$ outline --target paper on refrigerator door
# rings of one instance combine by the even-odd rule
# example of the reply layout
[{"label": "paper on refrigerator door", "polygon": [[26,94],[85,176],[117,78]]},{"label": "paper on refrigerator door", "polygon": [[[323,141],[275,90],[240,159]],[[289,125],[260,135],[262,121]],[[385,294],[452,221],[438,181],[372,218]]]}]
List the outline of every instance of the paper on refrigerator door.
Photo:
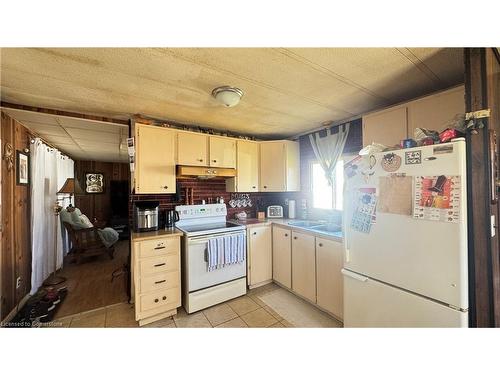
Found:
[{"label": "paper on refrigerator door", "polygon": [[414,183],[414,193],[413,216],[416,219],[439,221],[454,223],[459,222],[460,214],[460,201],[461,181],[460,176],[451,176],[442,175],[438,176],[415,176]]},{"label": "paper on refrigerator door", "polygon": [[376,202],[377,204],[376,189],[374,188],[359,188],[356,192],[355,201],[356,205],[351,222],[351,228],[359,232],[365,233],[369,233],[372,225],[375,221],[376,217]]},{"label": "paper on refrigerator door", "polygon": [[413,181],[411,176],[381,176],[379,179],[379,197],[377,206],[377,210],[380,212],[410,216],[412,215],[412,195]]}]

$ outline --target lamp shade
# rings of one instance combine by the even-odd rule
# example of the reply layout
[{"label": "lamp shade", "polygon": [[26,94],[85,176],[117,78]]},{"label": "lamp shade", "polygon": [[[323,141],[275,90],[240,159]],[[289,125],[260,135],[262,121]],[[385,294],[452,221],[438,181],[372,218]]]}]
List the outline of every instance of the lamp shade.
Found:
[{"label": "lamp shade", "polygon": [[73,178],[67,178],[67,179],[64,184],[61,188],[57,193],[58,194],[74,194],[75,192],[75,179]]}]

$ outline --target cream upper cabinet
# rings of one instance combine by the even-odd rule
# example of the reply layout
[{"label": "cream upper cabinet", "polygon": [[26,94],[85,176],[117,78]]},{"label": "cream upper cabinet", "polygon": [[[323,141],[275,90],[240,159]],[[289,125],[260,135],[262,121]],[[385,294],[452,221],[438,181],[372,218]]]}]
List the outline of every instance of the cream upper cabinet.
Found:
[{"label": "cream upper cabinet", "polygon": [[317,289],[317,304],[324,309],[343,320],[343,278],[341,272],[343,265],[343,247],[341,242],[316,237],[316,255]]},{"label": "cream upper cabinet", "polygon": [[316,303],[316,274],[315,237],[312,235],[292,231],[292,290],[301,296],[315,303]]},{"label": "cream upper cabinet", "polygon": [[248,284],[250,287],[272,280],[272,229],[270,225],[247,228],[248,246]]},{"label": "cream upper cabinet", "polygon": [[288,141],[268,141],[260,143],[260,191],[265,192],[296,191],[300,191],[300,152],[298,142]]},{"label": "cream upper cabinet", "polygon": [[259,143],[252,141],[237,140],[237,147],[236,155],[237,161],[236,165],[237,171],[237,176],[226,180],[226,190],[229,192],[255,192],[259,191]]},{"label": "cream upper cabinet", "polygon": [[456,115],[465,113],[464,85],[443,91],[376,112],[371,113],[362,117],[363,127],[363,146],[369,145],[373,142],[391,146],[399,144],[401,140],[409,138],[414,138],[414,132],[415,128],[424,128],[432,130],[441,131],[446,128],[446,124],[452,120]]},{"label": "cream upper cabinet", "polygon": [[397,106],[399,107],[392,108],[367,115],[362,117],[363,147],[375,143],[379,143],[388,146],[392,146],[400,143],[400,141],[407,138],[407,110],[406,106]]},{"label": "cream upper cabinet", "polygon": [[175,170],[175,144],[176,132],[173,130],[149,125],[139,124],[135,124],[136,152],[136,165],[134,174],[135,188],[135,193],[140,194],[176,193]]},{"label": "cream upper cabinet", "polygon": [[291,289],[292,285],[291,272],[292,268],[291,259],[291,230],[275,226],[273,226],[272,232],[273,260],[273,279],[284,286]]},{"label": "cream upper cabinet", "polygon": [[453,89],[445,91],[413,101],[408,104],[408,134],[410,138],[414,138],[414,132],[415,128],[424,128],[441,132],[452,119],[458,114],[465,114],[465,109],[464,86],[460,86]]},{"label": "cream upper cabinet", "polygon": [[199,166],[209,166],[208,153],[208,136],[204,134],[200,134],[189,132],[178,132],[178,165]]},{"label": "cream upper cabinet", "polygon": [[209,139],[209,165],[213,167],[232,168],[236,168],[236,139],[232,138],[211,136]]}]

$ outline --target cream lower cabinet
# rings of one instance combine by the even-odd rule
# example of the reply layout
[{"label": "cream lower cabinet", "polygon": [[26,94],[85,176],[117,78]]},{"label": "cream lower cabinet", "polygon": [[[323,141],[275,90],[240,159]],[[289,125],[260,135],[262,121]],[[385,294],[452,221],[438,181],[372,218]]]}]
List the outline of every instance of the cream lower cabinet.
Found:
[{"label": "cream lower cabinet", "polygon": [[171,236],[158,236],[141,239],[132,239],[132,298],[135,304],[135,317],[141,326],[176,314],[177,307],[181,306],[181,279],[180,256],[180,235]]},{"label": "cream lower cabinet", "polygon": [[226,191],[231,192],[259,192],[259,143],[252,141],[237,140],[236,160],[237,176],[226,180]]},{"label": "cream lower cabinet", "polygon": [[236,139],[227,137],[209,136],[209,164],[211,167],[236,168]]},{"label": "cream lower cabinet", "polygon": [[273,276],[272,261],[272,229],[270,225],[265,225],[261,226],[251,227],[247,229],[248,252],[247,250],[248,257],[247,266],[248,266],[247,275],[247,282],[250,288],[272,281]]},{"label": "cream lower cabinet", "polygon": [[179,165],[194,166],[209,166],[208,153],[208,136],[204,134],[199,134],[191,132],[183,132],[179,131],[178,136],[177,157]]},{"label": "cream lower cabinet", "polygon": [[273,250],[273,280],[288,288],[292,289],[292,260],[291,237],[291,230],[275,226],[272,228],[273,244],[272,248]]},{"label": "cream lower cabinet", "polygon": [[300,152],[298,142],[288,141],[267,141],[265,142],[260,142],[260,175],[259,188],[261,192],[300,191]]},{"label": "cream lower cabinet", "polygon": [[315,237],[312,235],[292,231],[292,240],[291,244],[292,252],[292,290],[299,295],[316,304],[316,268],[315,245]]},{"label": "cream lower cabinet", "polygon": [[343,265],[343,247],[341,242],[316,237],[316,283],[317,305],[341,319],[343,319],[343,278],[341,272]]},{"label": "cream lower cabinet", "polygon": [[170,129],[141,124],[135,124],[136,154],[136,166],[134,176],[134,183],[135,193],[140,194],[176,193],[175,156],[175,142],[176,132]]}]

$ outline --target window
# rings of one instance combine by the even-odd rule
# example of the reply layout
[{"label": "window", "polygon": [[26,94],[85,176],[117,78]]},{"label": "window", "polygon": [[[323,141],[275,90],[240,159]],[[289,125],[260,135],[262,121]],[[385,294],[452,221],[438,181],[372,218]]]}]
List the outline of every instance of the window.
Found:
[{"label": "window", "polygon": [[339,159],[334,171],[334,181],[333,186],[329,185],[324,173],[323,169],[318,162],[313,162],[311,165],[311,181],[312,185],[311,188],[313,196],[313,208],[342,210],[343,200],[343,160]]}]

